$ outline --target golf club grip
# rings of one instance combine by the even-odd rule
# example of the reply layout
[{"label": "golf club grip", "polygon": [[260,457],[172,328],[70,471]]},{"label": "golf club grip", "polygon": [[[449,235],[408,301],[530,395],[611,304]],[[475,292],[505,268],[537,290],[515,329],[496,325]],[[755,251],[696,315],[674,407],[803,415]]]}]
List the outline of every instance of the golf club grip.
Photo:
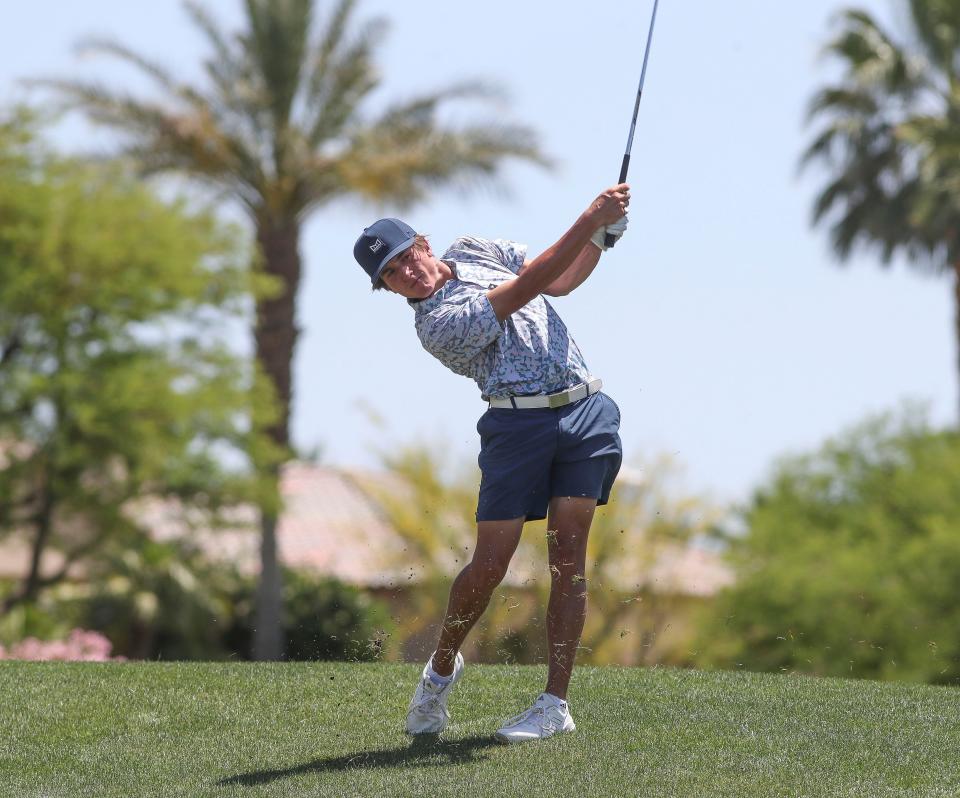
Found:
[{"label": "golf club grip", "polygon": [[[630,161],[630,154],[628,151],[624,156],[622,163],[618,184],[625,183]],[[612,248],[616,242],[616,237],[609,233],[606,233],[604,241],[605,248]]]}]

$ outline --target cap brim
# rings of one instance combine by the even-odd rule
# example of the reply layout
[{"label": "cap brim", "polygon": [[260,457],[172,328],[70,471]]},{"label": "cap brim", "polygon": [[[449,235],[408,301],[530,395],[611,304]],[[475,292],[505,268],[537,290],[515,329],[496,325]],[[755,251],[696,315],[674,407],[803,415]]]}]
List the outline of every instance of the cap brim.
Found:
[{"label": "cap brim", "polygon": [[409,248],[415,243],[416,237],[412,237],[392,249],[385,255],[377,269],[374,273],[371,279],[372,283],[376,283],[379,278],[382,271],[388,262],[397,255]]}]

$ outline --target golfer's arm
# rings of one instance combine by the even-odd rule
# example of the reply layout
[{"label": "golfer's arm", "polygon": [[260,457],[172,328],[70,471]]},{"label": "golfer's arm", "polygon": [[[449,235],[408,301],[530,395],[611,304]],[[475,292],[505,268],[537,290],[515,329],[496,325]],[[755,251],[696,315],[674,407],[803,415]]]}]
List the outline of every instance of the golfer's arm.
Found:
[{"label": "golfer's arm", "polygon": [[556,280],[547,287],[542,293],[551,296],[565,296],[581,285],[591,274],[598,263],[602,250],[591,242],[585,246],[569,268]]},{"label": "golfer's arm", "polygon": [[516,278],[505,282],[490,291],[487,295],[497,317],[501,322],[541,293],[545,293],[555,281],[571,267],[589,244],[592,235],[600,225],[594,221],[594,215],[588,209],[558,241],[533,260],[523,266]]}]

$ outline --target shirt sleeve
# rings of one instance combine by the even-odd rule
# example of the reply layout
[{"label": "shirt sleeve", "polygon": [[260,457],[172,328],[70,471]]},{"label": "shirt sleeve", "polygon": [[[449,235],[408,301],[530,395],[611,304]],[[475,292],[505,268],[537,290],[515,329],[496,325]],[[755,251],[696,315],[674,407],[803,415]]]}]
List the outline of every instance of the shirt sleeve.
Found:
[{"label": "shirt sleeve", "polygon": [[516,274],[519,272],[523,265],[527,254],[527,245],[501,239],[494,239],[491,243],[497,256],[506,267]]},{"label": "shirt sleeve", "polygon": [[503,330],[485,291],[468,291],[460,301],[446,301],[417,319],[416,325],[418,335],[424,348],[458,373],[462,373],[464,367],[499,337]]}]

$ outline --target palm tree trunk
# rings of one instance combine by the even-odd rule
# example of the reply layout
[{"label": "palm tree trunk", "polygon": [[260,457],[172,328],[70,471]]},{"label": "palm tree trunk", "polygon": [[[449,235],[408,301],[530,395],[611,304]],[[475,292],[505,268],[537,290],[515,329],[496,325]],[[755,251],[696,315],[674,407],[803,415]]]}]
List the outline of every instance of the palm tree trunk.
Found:
[{"label": "palm tree trunk", "polygon": [[253,658],[259,661],[276,661],[282,659],[284,652],[284,638],[282,624],[282,577],[278,560],[276,535],[277,517],[274,512],[262,511],[261,516],[261,573],[256,597],[255,620],[253,639]]},{"label": "palm tree trunk", "polygon": [[255,333],[256,357],[276,388],[280,414],[276,422],[268,431],[273,441],[285,449],[289,444],[289,419],[292,394],[291,368],[296,342],[299,332],[295,325],[296,301],[301,274],[301,260],[299,250],[300,226],[296,220],[278,221],[259,219],[257,225],[257,237],[260,250],[264,258],[265,270],[269,275],[279,279],[283,287],[279,295],[258,301]]},{"label": "palm tree trunk", "polygon": [[44,487],[40,506],[34,522],[36,533],[31,546],[30,559],[27,573],[19,590],[7,597],[0,610],[0,615],[4,615],[11,611],[18,604],[31,601],[36,598],[41,586],[41,562],[52,532],[54,501],[49,485]]},{"label": "palm tree trunk", "polygon": [[[960,377],[960,259],[956,259],[953,264],[954,272],[954,292],[955,304],[954,308],[955,318],[955,339],[957,363],[957,372]],[[960,395],[958,395],[958,411],[960,411]],[[958,426],[960,426],[960,416],[958,416]]]},{"label": "palm tree trunk", "polygon": [[[292,392],[291,369],[298,332],[296,325],[296,301],[301,273],[301,260],[299,250],[300,225],[296,220],[275,220],[260,217],[257,226],[257,237],[267,273],[281,280],[282,290],[278,295],[258,302],[255,332],[256,358],[275,388],[279,409],[278,419],[268,430],[271,440],[283,449],[289,449],[289,421]],[[261,513],[261,575],[257,596],[253,651],[256,660],[277,660],[283,657],[282,611],[282,582],[276,536],[278,518],[275,511],[263,509]],[[279,469],[273,468],[270,473],[275,482],[279,480]]]}]

